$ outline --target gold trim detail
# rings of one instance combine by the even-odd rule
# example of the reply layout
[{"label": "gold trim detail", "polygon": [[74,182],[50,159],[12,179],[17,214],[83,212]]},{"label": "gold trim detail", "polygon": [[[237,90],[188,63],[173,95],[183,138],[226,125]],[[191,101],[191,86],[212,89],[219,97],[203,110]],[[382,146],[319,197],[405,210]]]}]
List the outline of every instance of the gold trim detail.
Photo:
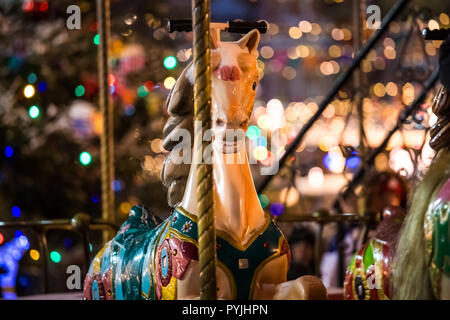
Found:
[{"label": "gold trim detail", "polygon": [[197,216],[190,213],[182,207],[180,206],[179,206],[174,209],[178,211],[180,211],[178,212],[186,216],[196,223],[197,223],[198,219],[198,217]]},{"label": "gold trim detail", "polygon": [[359,300],[359,296],[357,292],[356,291],[355,283],[356,277],[359,275],[361,277],[364,290],[364,300],[370,300],[370,289],[368,289],[366,285],[367,283],[367,279],[365,271],[365,266],[364,261],[365,251],[367,250],[367,246],[364,251],[363,249],[360,256],[361,257],[360,268],[356,267],[356,262],[355,260],[354,278],[353,276],[352,286],[354,297],[358,300]]},{"label": "gold trim detail", "polygon": [[217,267],[220,267],[224,272],[229,280],[230,285],[231,289],[231,296],[229,300],[235,300],[237,296],[237,286],[234,277],[228,267],[218,259],[217,260]]},{"label": "gold trim detail", "polygon": [[196,245],[198,245],[198,241],[187,236],[179,232],[178,230],[171,227],[169,227],[169,229],[168,233],[177,237],[181,240],[187,241]]},{"label": "gold trim detail", "polygon": [[275,253],[267,258],[261,262],[255,270],[252,278],[252,282],[251,282],[249,295],[248,299],[252,299],[252,298],[254,294],[254,289],[256,281],[257,276],[262,268],[269,262],[279,257],[281,257],[281,247],[284,239],[284,235],[280,235],[280,237],[278,241],[278,248]]},{"label": "gold trim detail", "polygon": [[264,233],[269,226],[271,221],[271,218],[265,212],[266,221],[264,225],[259,229],[254,229],[253,233],[246,243],[244,245],[239,243],[234,239],[228,235],[228,234],[221,230],[216,229],[216,235],[227,241],[228,243],[237,249],[241,251],[246,251],[251,245],[257,237]]},{"label": "gold trim detail", "polygon": [[177,280],[173,275],[168,285],[166,286],[161,286],[161,300],[176,300],[177,296]]},{"label": "gold trim detail", "polygon": [[[383,244],[387,244],[386,243],[380,240],[376,239],[371,243],[373,243],[372,247],[374,260],[375,282],[375,287],[378,293],[378,296],[380,300],[389,300],[389,298],[385,295],[384,290],[384,285],[383,268],[382,264],[383,260]],[[378,284],[380,286],[377,288]]]},{"label": "gold trim detail", "polygon": [[[151,254],[149,266],[151,263],[153,272],[155,269],[155,263],[156,251],[161,238],[164,233],[166,233],[167,236],[166,230],[167,226],[168,225],[170,220],[168,219],[167,219],[161,229],[161,231],[159,235],[155,242],[155,245],[153,249]],[[156,284],[156,283],[155,279],[153,277],[151,282]],[[146,295],[149,296],[150,296],[151,289],[151,285],[149,291],[150,292]],[[154,277],[156,275],[152,272],[148,274],[150,274]],[[153,298],[155,298],[154,295]],[[155,289],[154,292],[156,291]]]},{"label": "gold trim detail", "polygon": [[[222,230],[216,230],[216,235],[227,241],[231,245],[237,249],[241,251],[246,251],[249,247],[259,235],[263,234],[270,225],[271,219],[269,215],[266,212],[264,215],[266,219],[265,224],[259,229],[255,229],[252,235],[244,245],[239,243]],[[175,209],[182,214],[186,216],[196,223],[197,223],[197,216],[193,215],[188,212],[180,206]],[[169,229],[175,231],[177,236],[183,237],[183,240],[188,240],[194,244],[198,244],[198,242],[190,238],[187,238],[175,229],[171,228]]]},{"label": "gold trim detail", "polygon": [[103,256],[103,254],[105,250],[107,245],[109,245],[109,243],[108,241],[96,255],[93,261],[93,266],[92,271],[95,273],[100,274],[101,272],[101,263]]}]

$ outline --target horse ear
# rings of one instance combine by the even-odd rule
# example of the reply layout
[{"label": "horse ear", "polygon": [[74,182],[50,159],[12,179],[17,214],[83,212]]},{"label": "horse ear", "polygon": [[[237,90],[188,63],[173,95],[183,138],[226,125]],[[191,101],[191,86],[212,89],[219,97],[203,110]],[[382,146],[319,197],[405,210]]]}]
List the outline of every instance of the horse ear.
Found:
[{"label": "horse ear", "polygon": [[217,49],[220,39],[220,30],[216,30],[212,29],[210,32],[211,38],[211,48],[213,49]]},{"label": "horse ear", "polygon": [[238,41],[237,42],[241,48],[248,48],[248,49],[250,53],[254,53],[256,50],[260,40],[260,34],[258,30],[254,29],[248,33],[242,38]]}]

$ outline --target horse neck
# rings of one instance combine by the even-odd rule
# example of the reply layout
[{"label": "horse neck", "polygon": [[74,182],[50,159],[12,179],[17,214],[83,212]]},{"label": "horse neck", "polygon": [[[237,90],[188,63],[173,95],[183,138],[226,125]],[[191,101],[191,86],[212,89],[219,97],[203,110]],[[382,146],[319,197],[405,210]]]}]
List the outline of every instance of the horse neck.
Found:
[{"label": "horse neck", "polygon": [[[213,148],[213,176],[214,186],[213,190],[214,202],[215,225],[218,230],[224,231],[235,239],[243,241],[250,235],[252,231],[260,227],[265,222],[263,209],[261,208],[252,177],[246,153],[245,142],[237,153],[233,154],[225,154],[218,152]],[[191,166],[185,192],[183,199],[180,205],[189,212],[194,215],[198,215],[197,199],[196,184],[197,186],[196,171],[196,166],[195,161]]]}]

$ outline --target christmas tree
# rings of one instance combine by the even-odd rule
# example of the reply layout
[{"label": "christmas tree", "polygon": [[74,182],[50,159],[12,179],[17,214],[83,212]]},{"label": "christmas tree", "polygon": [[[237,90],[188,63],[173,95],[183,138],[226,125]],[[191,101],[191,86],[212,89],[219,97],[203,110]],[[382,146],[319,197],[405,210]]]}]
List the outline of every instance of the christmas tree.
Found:
[{"label": "christmas tree", "polygon": [[[0,220],[7,221],[50,219],[69,219],[79,212],[84,212],[95,218],[101,218],[100,137],[102,122],[98,101],[97,53],[99,41],[95,2],[89,1],[1,1],[0,6],[0,145],[1,150],[0,173]],[[111,71],[109,82],[114,108],[115,176],[113,187],[115,192],[117,221],[121,223],[127,216],[132,205],[141,203],[151,208],[154,213],[163,217],[170,213],[166,200],[166,190],[161,183],[159,177],[165,151],[162,147],[162,129],[165,123],[164,101],[178,74],[190,56],[189,51],[176,58],[174,37],[166,32],[163,16],[189,14],[185,6],[172,8],[166,3],[140,2],[111,1]],[[42,255],[39,259],[37,239],[30,229],[1,229],[2,245],[23,233],[30,238],[30,249],[36,251],[22,259],[21,267],[28,276],[22,279],[22,287],[32,287],[27,292],[39,291],[42,274]],[[72,233],[56,232],[48,234],[52,261],[50,274],[64,274],[64,267],[57,267],[59,251],[67,252],[64,265],[72,263],[82,264],[79,238]],[[70,15],[66,10],[71,4],[80,7],[80,29],[67,29],[66,22]],[[50,287],[52,291],[66,291],[63,281]],[[188,35],[180,35],[188,45],[192,42]],[[95,241],[93,251],[97,251],[101,241]]]}]

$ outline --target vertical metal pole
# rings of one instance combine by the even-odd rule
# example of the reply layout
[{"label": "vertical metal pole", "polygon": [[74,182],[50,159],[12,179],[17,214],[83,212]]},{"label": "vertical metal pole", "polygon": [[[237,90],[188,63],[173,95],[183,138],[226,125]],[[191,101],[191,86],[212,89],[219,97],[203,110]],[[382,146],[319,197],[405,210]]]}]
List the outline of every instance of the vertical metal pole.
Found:
[{"label": "vertical metal pole", "polygon": [[84,255],[85,261],[83,271],[84,269],[85,274],[87,274],[89,269],[90,261],[90,250],[89,233],[89,229],[85,230],[82,231],[83,243]]},{"label": "vertical metal pole", "polygon": [[342,286],[344,282],[346,266],[345,265],[345,244],[344,242],[345,236],[344,221],[342,220],[338,222],[337,240],[338,260],[338,286]]},{"label": "vertical metal pole", "polygon": [[320,268],[322,253],[322,240],[324,224],[323,222],[319,222],[319,224],[318,229],[316,233],[314,251],[315,262],[314,268],[315,268],[314,272],[317,277],[321,277],[321,273]]},{"label": "vertical metal pole", "polygon": [[[364,125],[364,119],[362,99],[364,95],[362,91],[364,87],[363,80],[364,82],[364,77],[363,73],[361,69],[356,69],[353,76],[354,102],[356,106],[359,119],[359,131],[360,135],[359,140],[359,144],[360,156],[363,157],[365,149],[364,140],[365,136]],[[355,53],[359,51],[361,47],[363,39],[363,32],[364,28],[363,23],[363,16],[365,4],[365,0],[353,0],[353,20],[353,49]]]},{"label": "vertical metal pole", "polygon": [[213,192],[212,165],[208,165],[211,159],[203,159],[203,151],[208,145],[208,141],[203,141],[203,135],[207,130],[211,128],[211,80],[210,57],[210,43],[211,39],[210,30],[210,0],[192,0],[193,36],[194,84],[194,105],[195,127],[196,150],[194,150],[196,160],[200,161],[196,168],[197,182],[198,214],[199,219],[198,226],[199,263],[200,275],[200,299],[205,300],[215,300],[217,296],[216,275],[216,243],[214,223],[213,200]]},{"label": "vertical metal pole", "polygon": [[[114,193],[112,188],[112,184],[114,177],[114,146],[113,123],[113,108],[110,93],[108,77],[109,77],[109,58],[110,36],[110,0],[97,0],[97,17],[100,40],[98,55],[99,89],[99,102],[102,115],[103,125],[103,130],[101,136],[101,173],[102,195],[102,218],[110,222],[115,223],[115,216]],[[104,241],[109,240],[112,234],[108,231],[103,234]]]},{"label": "vertical metal pole", "polygon": [[48,281],[49,283],[48,274],[48,264],[49,260],[48,247],[46,235],[46,231],[42,229],[37,230],[38,234],[40,247],[41,254],[42,252],[42,260],[44,272],[43,287],[43,293],[48,293]]},{"label": "vertical metal pole", "polygon": [[[355,70],[353,77],[354,100],[357,110],[359,126],[359,145],[360,157],[364,160],[365,149],[364,140],[365,136],[364,125],[364,118],[362,98],[364,94],[362,91],[364,87],[363,81],[364,77],[361,68]],[[353,43],[354,53],[359,52],[363,39],[363,16],[365,5],[365,0],[353,0],[352,6],[353,12]],[[338,223],[337,241],[338,245],[338,281],[339,285],[342,285],[344,281],[346,268],[345,255],[344,251],[345,247],[344,241],[345,237],[345,231],[343,222]]]}]

